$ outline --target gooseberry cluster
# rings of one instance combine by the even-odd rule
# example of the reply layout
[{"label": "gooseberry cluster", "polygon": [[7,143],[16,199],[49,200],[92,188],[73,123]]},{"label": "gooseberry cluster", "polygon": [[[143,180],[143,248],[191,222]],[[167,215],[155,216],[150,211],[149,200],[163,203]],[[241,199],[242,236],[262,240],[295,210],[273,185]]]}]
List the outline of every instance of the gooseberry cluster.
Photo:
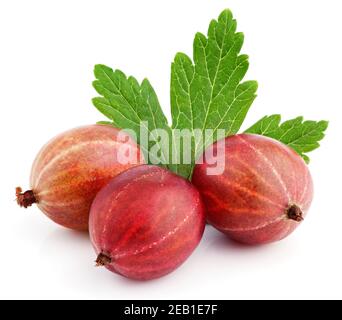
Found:
[{"label": "gooseberry cluster", "polygon": [[[207,222],[232,239],[250,245],[264,244],[280,240],[289,235],[303,220],[309,209],[313,194],[313,183],[307,166],[301,157],[289,147],[275,140],[258,135],[244,134],[227,137],[224,142],[225,152],[221,154],[225,166],[221,175],[208,175],[208,169],[213,162],[209,155],[221,155],[217,152],[218,142],[210,146],[211,151],[204,154],[202,163],[195,166],[191,182],[162,167],[144,164],[139,146],[127,135],[124,142],[118,138],[119,130],[110,125],[91,125],[74,129],[59,135],[42,148],[34,162],[31,173],[31,189],[25,192],[18,187],[16,191],[18,205],[26,208],[35,203],[53,221],[65,227],[77,230],[89,231],[92,243],[97,255],[96,264],[128,278],[139,280],[147,280],[161,277],[175,270],[190,256],[200,242]],[[118,150],[123,143],[127,152],[133,152],[137,158],[135,163],[122,164],[118,159]]]}]

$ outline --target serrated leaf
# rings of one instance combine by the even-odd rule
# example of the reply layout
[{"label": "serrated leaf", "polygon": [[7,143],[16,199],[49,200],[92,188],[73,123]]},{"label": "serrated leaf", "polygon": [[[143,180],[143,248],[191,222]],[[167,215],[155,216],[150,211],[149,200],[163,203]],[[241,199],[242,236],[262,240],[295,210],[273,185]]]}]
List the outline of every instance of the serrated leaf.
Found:
[{"label": "serrated leaf", "polygon": [[320,146],[319,142],[325,137],[325,132],[328,127],[328,121],[304,121],[303,117],[298,117],[281,123],[281,115],[272,115],[270,116],[266,116],[260,120],[246,131],[247,133],[263,135],[278,140],[294,149],[308,164],[311,159],[306,154],[316,149]]},{"label": "serrated leaf", "polygon": [[169,146],[165,144],[156,137],[153,141],[149,141],[147,147],[141,141],[141,125],[145,126],[145,130],[153,137],[153,130],[158,129],[163,129],[170,134],[170,129],[168,125],[167,120],[161,109],[158,99],[153,88],[146,78],[140,85],[134,77],[127,77],[124,73],[119,70],[114,71],[110,68],[104,65],[96,65],[94,71],[96,79],[93,83],[94,88],[101,96],[93,99],[94,106],[102,113],[111,120],[113,125],[120,129],[129,129],[134,131],[138,142],[143,150],[145,158],[149,159],[149,163],[156,163],[157,159],[151,159],[150,149],[156,146],[161,150],[161,158],[165,166],[167,166]]},{"label": "serrated leaf", "polygon": [[171,94],[172,128],[177,129],[187,128],[193,131],[198,128],[203,132],[207,129],[213,129],[213,134],[200,143],[192,141],[191,158],[195,160],[189,165],[181,165],[182,176],[191,176],[194,162],[199,154],[212,142],[216,140],[215,135],[218,129],[223,129],[226,136],[237,133],[241,126],[252,103],[256,96],[257,82],[253,81],[241,82],[249,67],[248,56],[240,54],[244,38],[242,33],[236,33],[237,24],[229,10],[224,10],[217,20],[213,20],[210,24],[207,37],[200,33],[196,33],[193,49],[193,62],[188,56],[182,53],[177,54],[172,65],[171,76]]},{"label": "serrated leaf", "polygon": [[[242,81],[248,69],[248,56],[240,53],[244,39],[243,34],[235,31],[237,24],[229,10],[224,10],[218,19],[211,22],[206,36],[200,33],[196,34],[193,46],[193,59],[182,53],[177,53],[171,68],[171,99],[172,129],[168,126],[166,118],[161,109],[156,94],[146,78],[140,85],[134,77],[128,77],[119,70],[113,70],[103,65],[96,65],[95,70],[95,75],[97,79],[94,83],[94,87],[101,96],[92,100],[99,111],[109,118],[111,125],[126,130],[130,129],[136,134],[136,138],[149,162],[154,164],[158,159],[152,151],[156,146],[161,152],[161,158],[165,167],[186,178],[191,178],[193,167],[197,158],[209,144],[223,137],[218,135],[219,131],[223,130],[223,136],[232,135],[238,132],[256,96],[257,82],[253,81]],[[305,161],[309,161],[307,153],[319,147],[319,141],[323,139],[328,123],[324,121],[305,121],[300,117],[281,123],[280,114],[262,118],[246,132],[268,136],[287,144],[299,153]],[[146,130],[152,139],[147,143],[141,143],[140,131],[142,122],[147,123]],[[181,139],[177,139],[179,130],[189,130],[191,139],[189,148]],[[157,129],[163,129],[168,138],[172,140],[172,145],[167,144],[152,133]],[[209,136],[205,135],[207,129],[213,130]],[[198,131],[204,139],[198,139]],[[183,160],[191,158],[190,162]],[[172,161],[176,158],[177,162]]]}]

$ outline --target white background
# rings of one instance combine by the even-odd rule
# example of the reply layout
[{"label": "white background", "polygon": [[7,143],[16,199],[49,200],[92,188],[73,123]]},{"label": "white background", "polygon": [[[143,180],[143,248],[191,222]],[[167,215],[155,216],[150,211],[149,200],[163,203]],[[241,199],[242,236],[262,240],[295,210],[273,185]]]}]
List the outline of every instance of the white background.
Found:
[{"label": "white background", "polygon": [[[342,298],[342,249],[341,174],[342,108],[341,104],[342,82],[342,5],[341,1],[253,0],[226,1],[222,0],[126,0],[66,1],[11,0],[0,2],[0,102],[1,106],[0,227],[0,298],[174,299],[279,299]],[[27,188],[31,164],[40,147],[54,135],[70,128],[104,119],[91,104],[91,98],[97,94],[91,87],[93,66],[97,63],[103,63],[136,76],[140,80],[147,76],[154,86],[166,113],[169,114],[169,94],[170,64],[176,52],[181,51],[191,55],[193,37],[196,31],[206,32],[210,19],[216,18],[224,8],[230,8],[238,21],[238,29],[244,32],[246,38],[243,52],[250,55],[250,68],[247,78],[259,80],[258,96],[246,121],[247,127],[266,114],[281,113],[286,119],[301,115],[313,120],[330,119],[330,128],[321,148],[311,154],[312,162],[310,166],[315,182],[316,194],[310,214],[301,227],[290,238],[278,243],[260,247],[246,247],[231,242],[209,227],[198,249],[182,267],[167,277],[147,283],[134,282],[94,267],[94,254],[87,235],[66,230],[52,223],[35,207],[25,211],[17,207],[14,198],[14,189],[18,184]]]}]

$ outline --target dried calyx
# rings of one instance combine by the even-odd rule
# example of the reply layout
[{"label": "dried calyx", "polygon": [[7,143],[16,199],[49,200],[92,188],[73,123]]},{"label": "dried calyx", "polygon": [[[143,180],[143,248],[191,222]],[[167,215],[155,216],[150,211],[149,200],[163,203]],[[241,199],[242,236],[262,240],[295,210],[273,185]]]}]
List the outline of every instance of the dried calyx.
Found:
[{"label": "dried calyx", "polygon": [[19,206],[26,208],[37,202],[37,200],[32,190],[27,190],[29,191],[22,192],[22,188],[18,187],[16,189],[16,200]]},{"label": "dried calyx", "polygon": [[300,222],[304,220],[303,215],[303,213],[300,207],[295,204],[293,204],[288,208],[286,213],[288,218],[297,222]]},{"label": "dried calyx", "polygon": [[111,263],[111,258],[107,255],[103,253],[100,253],[97,258],[95,262],[96,262],[96,266],[99,267],[105,266]]}]

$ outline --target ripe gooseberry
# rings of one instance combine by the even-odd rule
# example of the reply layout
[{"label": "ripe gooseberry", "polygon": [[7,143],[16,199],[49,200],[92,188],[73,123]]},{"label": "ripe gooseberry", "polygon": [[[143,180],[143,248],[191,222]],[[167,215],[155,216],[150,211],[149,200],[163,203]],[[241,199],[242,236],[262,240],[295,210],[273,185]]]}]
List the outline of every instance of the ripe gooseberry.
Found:
[{"label": "ripe gooseberry", "polygon": [[[98,191],[114,177],[123,171],[136,165],[140,158],[140,149],[128,135],[109,125],[89,125],[68,131],[59,135],[46,144],[41,150],[37,156],[32,167],[30,181],[31,189],[23,193],[21,188],[16,189],[17,203],[21,206],[26,208],[35,203],[52,221],[69,228],[79,230],[88,230],[89,211],[93,200]],[[130,164],[118,161],[120,147],[122,147],[135,158]]]},{"label": "ripe gooseberry", "polygon": [[93,203],[90,214],[89,227],[91,240],[97,254],[97,265],[104,266],[111,271],[131,279],[142,280],[148,280],[161,277],[173,271],[187,259],[199,243],[203,234],[205,223],[205,215],[199,193],[188,181],[158,166],[143,165],[128,170],[116,177],[98,193]]},{"label": "ripe gooseberry", "polygon": [[[204,155],[204,163],[196,165],[193,175],[192,183],[197,187],[201,194],[207,209],[207,218],[208,222],[234,240],[248,244],[262,244],[280,240],[284,238],[294,231],[307,214],[313,197],[313,183],[308,167],[300,156],[293,150],[287,146],[275,140],[263,136],[242,134],[229,137],[225,139],[225,152],[219,152],[218,143],[213,144]],[[207,170],[213,162],[213,157],[224,157],[223,161],[225,165],[224,172],[219,175],[208,175]]]}]

